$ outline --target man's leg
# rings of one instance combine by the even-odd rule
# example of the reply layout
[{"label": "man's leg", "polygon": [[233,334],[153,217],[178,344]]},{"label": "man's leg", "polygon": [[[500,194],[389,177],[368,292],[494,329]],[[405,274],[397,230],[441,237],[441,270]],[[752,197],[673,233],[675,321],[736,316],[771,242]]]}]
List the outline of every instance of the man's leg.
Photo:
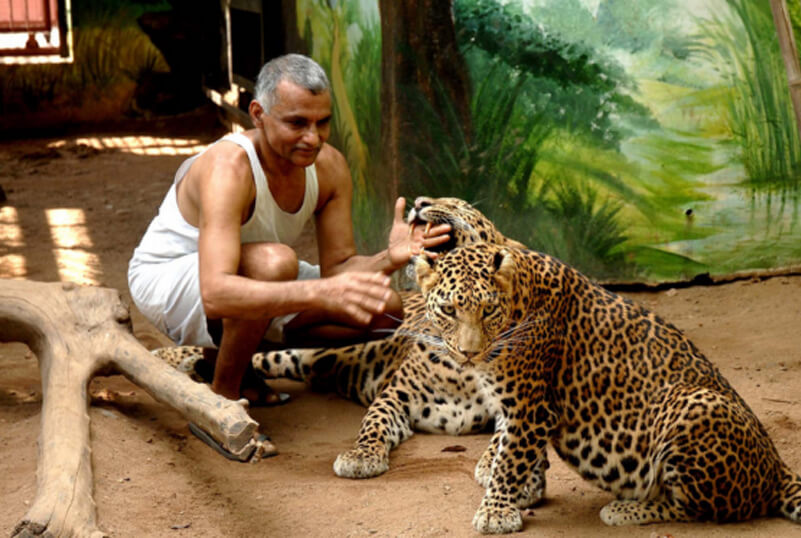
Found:
[{"label": "man's leg", "polygon": [[[242,320],[225,318],[223,322],[222,336],[216,362],[213,381],[211,387],[214,392],[234,400],[240,398],[242,380],[253,355],[256,351],[271,320],[267,319],[257,320]],[[294,251],[285,245],[269,243],[242,244],[239,274],[245,277],[263,281],[286,281],[296,279],[298,271],[298,260]]]}]

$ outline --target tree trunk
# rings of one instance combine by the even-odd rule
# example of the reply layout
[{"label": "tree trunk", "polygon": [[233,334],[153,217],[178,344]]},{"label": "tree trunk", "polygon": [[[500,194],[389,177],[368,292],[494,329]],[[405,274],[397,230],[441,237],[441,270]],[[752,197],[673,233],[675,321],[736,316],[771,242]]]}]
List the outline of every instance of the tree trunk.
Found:
[{"label": "tree trunk", "polygon": [[41,429],[38,446],[37,493],[32,505],[14,532],[14,536],[105,536],[96,524],[89,442],[88,385],[93,376],[119,372],[144,389],[157,400],[172,407],[217,439],[230,451],[239,453],[252,448],[258,424],[248,416],[242,403],[229,400],[213,393],[208,386],[196,383],[149,353],[131,334],[128,308],[122,303],[118,291],[109,288],[80,287],[67,283],[43,283],[0,279],[0,342],[18,341],[26,343],[39,359],[43,395]]},{"label": "tree trunk", "polygon": [[404,146],[420,134],[414,119],[420,117],[419,108],[409,96],[409,89],[418,89],[432,106],[442,121],[446,120],[446,109],[451,106],[461,122],[468,137],[471,130],[470,99],[470,86],[466,68],[457,44],[452,12],[452,0],[379,0],[382,42],[382,118],[381,135],[390,186],[389,199],[394,200],[399,191],[401,179],[404,175]]},{"label": "tree trunk", "polygon": [[308,55],[308,48],[306,43],[300,35],[297,26],[297,0],[281,0],[281,9],[284,32],[284,41],[285,53],[294,52]]},{"label": "tree trunk", "polygon": [[801,138],[801,71],[791,23],[785,0],[770,0],[771,8],[785,65],[788,80],[790,95],[795,114],[797,128]]}]

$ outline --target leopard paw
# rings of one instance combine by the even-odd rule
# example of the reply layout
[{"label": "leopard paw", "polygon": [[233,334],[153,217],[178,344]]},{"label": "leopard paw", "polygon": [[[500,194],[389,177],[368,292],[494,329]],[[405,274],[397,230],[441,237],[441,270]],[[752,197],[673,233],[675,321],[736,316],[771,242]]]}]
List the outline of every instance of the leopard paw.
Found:
[{"label": "leopard paw", "polygon": [[352,478],[369,478],[385,473],[389,468],[389,460],[376,455],[367,453],[359,449],[352,449],[338,455],[333,466],[335,474],[341,477]]},{"label": "leopard paw", "polygon": [[501,534],[515,532],[521,530],[523,525],[522,517],[518,509],[511,505],[503,505],[495,502],[489,503],[485,499],[474,516],[473,525],[476,530],[483,534]]}]

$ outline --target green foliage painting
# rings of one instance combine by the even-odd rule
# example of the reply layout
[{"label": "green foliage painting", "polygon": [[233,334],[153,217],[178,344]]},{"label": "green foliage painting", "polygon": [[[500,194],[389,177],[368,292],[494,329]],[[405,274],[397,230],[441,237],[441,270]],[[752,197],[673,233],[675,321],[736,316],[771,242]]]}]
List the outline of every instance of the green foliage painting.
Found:
[{"label": "green foliage painting", "polygon": [[[449,110],[434,111],[422,97],[414,120],[425,143],[409,145],[409,173],[400,187],[403,195],[460,196],[477,205],[506,233],[534,248],[554,254],[600,280],[668,281],[801,264],[801,232],[799,228],[801,147],[769,4],[761,0],[517,0],[453,0],[454,32],[471,80],[470,133]],[[388,205],[381,193],[381,38],[378,0],[297,0],[298,28],[313,55],[329,71],[335,95],[335,131],[332,141],[349,159],[356,187],[357,230],[367,248],[379,246],[385,235],[376,216],[386,214]]]}]

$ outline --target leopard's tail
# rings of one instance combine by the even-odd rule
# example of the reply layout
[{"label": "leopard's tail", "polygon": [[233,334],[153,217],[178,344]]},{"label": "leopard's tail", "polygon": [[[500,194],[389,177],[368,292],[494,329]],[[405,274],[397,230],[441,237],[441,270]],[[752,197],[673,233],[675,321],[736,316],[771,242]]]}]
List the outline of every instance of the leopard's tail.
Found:
[{"label": "leopard's tail", "polygon": [[341,396],[366,406],[370,404],[382,390],[396,367],[389,349],[393,344],[391,339],[372,341],[340,348],[290,349],[255,354],[251,363],[256,373],[268,379],[279,378],[286,378],[302,382],[316,391],[325,392],[335,392]]},{"label": "leopard's tail", "polygon": [[781,471],[779,482],[779,493],[774,511],[793,521],[801,523],[801,476],[791,470],[785,466]]}]

